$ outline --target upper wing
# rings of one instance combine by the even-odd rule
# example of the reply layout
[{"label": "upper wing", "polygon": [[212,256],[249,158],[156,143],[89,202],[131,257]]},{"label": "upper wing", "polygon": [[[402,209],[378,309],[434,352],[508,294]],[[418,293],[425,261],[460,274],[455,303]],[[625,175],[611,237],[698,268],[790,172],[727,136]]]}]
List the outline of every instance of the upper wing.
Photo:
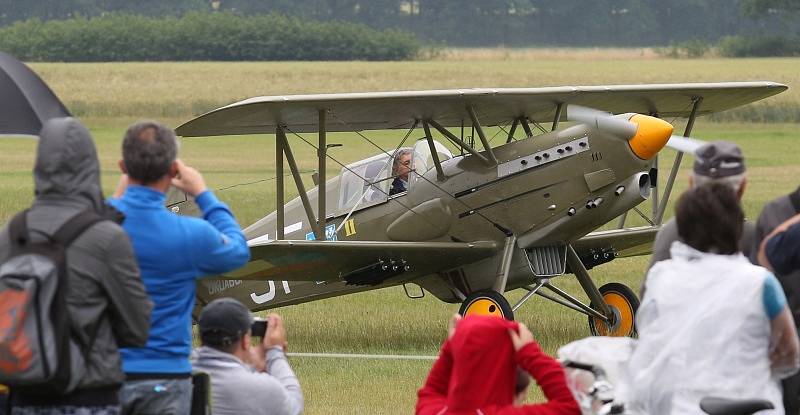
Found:
[{"label": "upper wing", "polygon": [[384,242],[362,241],[295,241],[281,240],[250,246],[252,260],[247,265],[235,271],[224,274],[221,277],[246,280],[325,281],[343,280],[353,284],[376,285],[394,277],[405,281],[439,271],[456,267],[461,264],[474,262],[494,255],[498,251],[495,242],[483,241],[467,243],[445,242]]},{"label": "upper wing", "polygon": [[654,226],[640,227],[593,232],[576,241],[572,245],[578,255],[582,258],[596,254],[610,253],[614,253],[616,257],[625,257],[642,255],[646,255],[652,253],[652,245],[656,235],[660,227]]},{"label": "upper wing", "polygon": [[320,110],[327,110],[335,120],[326,124],[326,132],[399,129],[409,128],[417,119],[432,119],[446,127],[457,127],[470,118],[466,105],[473,106],[482,125],[488,126],[509,124],[514,118],[525,117],[533,121],[553,120],[558,104],[576,104],[614,113],[632,112],[658,115],[662,117],[689,117],[694,99],[703,98],[697,115],[704,115],[744,105],[779,93],[787,89],[786,85],[770,82],[727,82],[723,83],[705,83],[527,88],[472,89],[275,96],[250,98],[209,112],[178,127],[175,132],[184,137],[246,134],[275,134],[277,126],[287,126],[294,132],[316,132],[318,128]]}]

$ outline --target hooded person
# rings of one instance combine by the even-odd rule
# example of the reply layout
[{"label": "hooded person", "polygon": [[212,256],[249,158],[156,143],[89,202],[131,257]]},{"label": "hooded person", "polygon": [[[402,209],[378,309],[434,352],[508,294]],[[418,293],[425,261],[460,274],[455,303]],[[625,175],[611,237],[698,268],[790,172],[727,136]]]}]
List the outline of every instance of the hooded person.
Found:
[{"label": "hooded person", "polygon": [[[567,386],[564,371],[558,362],[543,352],[528,329],[523,325],[495,317],[479,316],[468,316],[454,325],[424,385],[418,392],[417,415],[474,414],[517,414],[540,415],[559,414],[563,415],[580,414],[580,409]],[[518,383],[518,367],[529,373],[543,390],[548,402],[530,405],[520,405],[515,387]]]},{"label": "hooded person", "polygon": [[[114,413],[119,410],[118,391],[124,379],[119,347],[142,345],[146,342],[152,305],[145,291],[130,242],[122,228],[113,220],[102,220],[90,226],[68,246],[66,253],[68,288],[66,299],[70,317],[71,333],[86,357],[85,371],[73,392],[60,396],[44,396],[31,393],[24,389],[12,389],[11,404],[13,414]],[[32,242],[43,242],[70,219],[87,209],[105,217],[115,216],[105,203],[100,186],[100,173],[98,157],[89,131],[74,118],[56,118],[46,122],[41,130],[34,169],[35,199],[26,215],[28,234]],[[11,249],[8,224],[0,232],[0,264],[9,258]]]}]

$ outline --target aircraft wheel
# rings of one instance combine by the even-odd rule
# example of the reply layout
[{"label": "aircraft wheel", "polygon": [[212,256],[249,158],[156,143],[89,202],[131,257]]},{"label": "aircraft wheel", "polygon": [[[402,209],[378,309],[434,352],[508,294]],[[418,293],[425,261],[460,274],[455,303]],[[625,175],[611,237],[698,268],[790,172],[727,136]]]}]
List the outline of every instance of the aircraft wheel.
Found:
[{"label": "aircraft wheel", "polygon": [[459,312],[462,316],[473,315],[487,315],[500,317],[509,320],[514,320],[513,312],[509,303],[504,296],[492,290],[482,290],[470,294],[462,303]]},{"label": "aircraft wheel", "polygon": [[612,322],[608,323],[592,316],[588,317],[589,327],[592,335],[599,336],[626,337],[635,337],[637,334],[635,324],[635,318],[636,312],[639,306],[639,300],[633,291],[628,287],[619,283],[609,283],[600,287],[599,290],[605,302],[610,308],[613,314]]}]

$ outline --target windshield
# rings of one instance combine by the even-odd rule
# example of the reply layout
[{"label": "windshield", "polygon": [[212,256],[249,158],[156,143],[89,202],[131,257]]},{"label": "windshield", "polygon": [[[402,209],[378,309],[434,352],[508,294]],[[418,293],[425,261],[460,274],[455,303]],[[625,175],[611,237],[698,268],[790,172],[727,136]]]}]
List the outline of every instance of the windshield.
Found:
[{"label": "windshield", "polygon": [[368,206],[386,201],[388,197],[389,175],[392,158],[385,154],[381,154],[349,165],[342,169],[340,187],[339,207],[340,211],[348,211],[357,204],[361,206]]},{"label": "windshield", "polygon": [[[433,159],[431,155],[430,147],[426,139],[417,141],[417,142],[414,146],[414,169],[419,176],[423,174],[432,168],[434,168]],[[440,161],[443,162],[452,158],[452,154],[444,145],[437,141],[433,140],[434,145]]]}]

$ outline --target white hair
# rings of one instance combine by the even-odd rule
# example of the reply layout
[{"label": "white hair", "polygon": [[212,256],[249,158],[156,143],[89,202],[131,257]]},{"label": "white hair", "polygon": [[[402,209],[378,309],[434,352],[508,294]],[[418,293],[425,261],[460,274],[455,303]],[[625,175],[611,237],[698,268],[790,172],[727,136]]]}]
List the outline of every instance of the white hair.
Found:
[{"label": "white hair", "polygon": [[396,175],[400,164],[400,157],[405,155],[409,155],[412,153],[412,149],[408,148],[401,148],[394,153],[393,157],[394,157],[392,165],[392,175]]},{"label": "white hair", "polygon": [[699,187],[711,183],[719,183],[730,186],[737,194],[740,192],[745,179],[745,174],[743,173],[735,175],[717,178],[713,178],[708,176],[698,174],[693,172],[692,175],[692,179],[693,187]]}]

